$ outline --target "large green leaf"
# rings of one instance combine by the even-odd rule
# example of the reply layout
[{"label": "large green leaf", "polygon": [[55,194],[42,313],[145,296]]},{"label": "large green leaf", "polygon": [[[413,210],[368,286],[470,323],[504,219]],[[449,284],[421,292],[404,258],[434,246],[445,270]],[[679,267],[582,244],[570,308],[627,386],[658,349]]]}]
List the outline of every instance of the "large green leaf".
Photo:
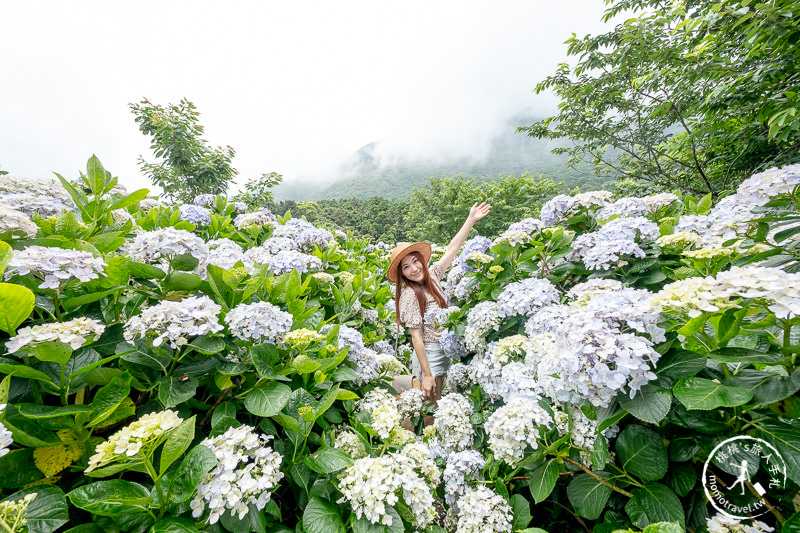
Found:
[{"label": "large green leaf", "polygon": [[160,520],[153,525],[149,533],[201,533],[199,529],[196,526],[194,521],[186,518],[172,517],[167,517]]},{"label": "large green leaf", "polygon": [[183,421],[178,427],[171,430],[169,435],[163,446],[161,454],[159,471],[163,475],[172,463],[182,455],[190,445],[194,437],[195,431],[195,421],[196,415]]},{"label": "large green leaf", "polygon": [[35,466],[35,462],[33,456],[33,448],[23,448],[8,453],[0,458],[0,488],[5,488],[10,489],[19,488],[39,480],[44,477],[41,471]]},{"label": "large green leaf", "polygon": [[344,452],[338,448],[322,447],[312,454],[305,458],[304,462],[310,468],[316,472],[323,474],[330,474],[353,465],[352,459]]},{"label": "large green leaf", "polygon": [[36,494],[35,499],[29,503],[25,517],[28,533],[52,533],[70,520],[65,495],[59,487],[50,485],[45,485],[28,488],[6,497],[3,501],[17,501],[32,493]]},{"label": "large green leaf", "polygon": [[54,418],[62,416],[69,416],[81,413],[92,411],[92,407],[87,405],[69,405],[60,407],[52,406],[48,406],[32,403],[25,403],[15,405],[21,415],[32,419],[43,419]]},{"label": "large green leaf", "polygon": [[644,528],[651,524],[661,522],[676,522],[683,526],[685,518],[681,503],[677,496],[667,487],[659,483],[649,483],[640,488],[636,488],[631,491],[632,496],[626,505],[625,509],[633,524],[640,528]]},{"label": "large green leaf", "polygon": [[762,438],[776,448],[785,462],[787,469],[787,476],[796,483],[800,484],[800,430],[797,426],[784,423],[774,419],[764,419],[753,423],[757,429],[756,436]]},{"label": "large green leaf", "polygon": [[668,466],[667,450],[664,445],[662,437],[653,431],[638,425],[631,424],[622,431],[616,441],[616,449],[620,464],[625,471],[635,475],[644,481],[654,481],[660,479],[666,474]]},{"label": "large green leaf", "polygon": [[253,414],[263,417],[269,417],[278,414],[288,402],[292,391],[287,385],[275,382],[265,382],[248,392],[244,397],[244,404],[246,409]]},{"label": "large green leaf", "polygon": [[345,526],[339,511],[340,507],[330,501],[317,497],[313,497],[309,501],[303,513],[303,526],[308,533],[345,533]]},{"label": "large green leaf", "polygon": [[197,378],[190,376],[182,379],[174,376],[165,376],[158,379],[159,384],[158,399],[166,408],[174,407],[194,397],[196,393],[199,383]]},{"label": "large green leaf", "polygon": [[[611,494],[612,489],[601,482],[593,476],[589,474],[579,474],[573,478],[567,488],[567,495],[570,502],[580,516],[592,520],[597,519],[600,515],[608,500]],[[609,476],[606,472],[600,471],[594,473],[600,478],[607,480]]]},{"label": "large green leaf", "polygon": [[516,494],[511,497],[511,504],[514,517],[512,527],[512,531],[514,531],[527,527],[532,518],[530,511],[530,503],[526,498],[519,494]]},{"label": "large green leaf", "polygon": [[660,423],[667,415],[671,406],[672,400],[672,396],[669,390],[657,386],[653,384],[647,384],[638,391],[632,400],[627,394],[620,394],[618,398],[620,405],[627,411],[640,420],[654,424]]},{"label": "large green leaf", "polygon": [[73,490],[67,494],[72,504],[93,514],[104,516],[120,516],[128,514],[145,513],[152,502],[149,490],[140,484],[118,479],[90,483]]},{"label": "large green leaf", "polygon": [[111,382],[107,385],[98,390],[91,405],[93,409],[91,419],[88,425],[92,427],[96,426],[110,416],[130,393],[131,375],[124,373],[119,376],[113,378]]},{"label": "large green leaf", "polygon": [[555,486],[559,476],[559,468],[555,459],[550,459],[543,464],[537,467],[531,474],[531,481],[529,487],[530,492],[536,504],[540,503],[546,499],[552,492]]},{"label": "large green leaf", "polygon": [[753,402],[757,405],[765,405],[780,401],[793,395],[800,390],[800,370],[796,370],[789,376],[782,376],[773,372],[750,369],[744,369],[729,379],[731,384],[750,390],[753,395]]},{"label": "large green leaf", "polygon": [[694,377],[687,377],[680,380],[673,388],[673,394],[688,410],[710,410],[721,406],[732,407],[745,404],[751,400],[753,395],[750,391],[741,387],[725,385],[709,379]]},{"label": "large green leaf", "polygon": [[34,308],[35,296],[31,290],[21,285],[6,283],[0,283],[0,329],[13,336],[16,332],[16,328],[29,317]]},{"label": "large green leaf", "polygon": [[780,361],[781,357],[779,354],[767,354],[756,351],[743,348],[732,347],[715,350],[709,353],[709,357],[721,363],[740,363],[744,362],[757,363],[772,363]]},{"label": "large green leaf", "polygon": [[187,345],[189,347],[204,355],[212,355],[224,350],[226,347],[225,343],[220,338],[203,335],[195,338]]},{"label": "large green leaf", "polygon": [[175,472],[169,487],[170,499],[175,502],[181,502],[189,499],[194,493],[198,483],[202,480],[205,475],[209,472],[217,465],[218,461],[213,451],[206,446],[198,445],[188,452]]},{"label": "large green leaf", "polygon": [[248,504],[248,511],[241,520],[237,514],[226,511],[221,515],[220,520],[225,529],[233,533],[248,533],[255,532],[260,533],[265,532],[267,523],[264,511],[259,510],[254,504]]},{"label": "large green leaf", "polygon": [[352,527],[354,533],[404,533],[405,529],[401,517],[393,507],[386,507],[386,514],[392,517],[392,526],[386,526],[382,524],[373,524],[364,516],[358,519],[352,518]]},{"label": "large green leaf", "polygon": [[656,366],[656,374],[674,379],[694,376],[699,372],[706,367],[706,357],[691,351],[678,349],[676,350],[671,350],[659,360]]}]

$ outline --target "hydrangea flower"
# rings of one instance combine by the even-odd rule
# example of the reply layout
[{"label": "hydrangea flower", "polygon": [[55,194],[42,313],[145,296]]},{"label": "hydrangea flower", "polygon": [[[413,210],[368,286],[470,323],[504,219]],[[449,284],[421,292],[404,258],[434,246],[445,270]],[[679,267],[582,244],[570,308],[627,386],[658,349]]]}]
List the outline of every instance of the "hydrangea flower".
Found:
[{"label": "hydrangea flower", "polygon": [[505,365],[512,361],[519,361],[523,359],[526,352],[526,345],[528,341],[527,337],[523,335],[512,335],[501,339],[490,344],[487,351],[488,357],[495,366],[498,367]]},{"label": "hydrangea flower", "polygon": [[128,245],[126,249],[128,256],[135,261],[147,263],[151,263],[163,260],[168,261],[179,255],[189,254],[201,261],[208,255],[209,250],[207,244],[199,237],[192,233],[185,230],[180,230],[170,227],[138,233]]},{"label": "hydrangea flower", "polygon": [[180,215],[180,220],[189,222],[196,225],[209,225],[211,222],[211,209],[206,208],[191,204],[182,204],[178,206]]},{"label": "hydrangea flower", "polygon": [[492,390],[506,402],[517,396],[523,396],[538,400],[539,394],[538,382],[533,367],[527,365],[521,362],[512,362],[502,367],[499,382]]},{"label": "hydrangea flower", "polygon": [[434,426],[439,444],[450,453],[465,450],[472,445],[474,430],[469,418],[473,411],[472,403],[464,396],[456,393],[452,393],[443,396],[437,403],[437,407],[434,416]]},{"label": "hydrangea flower", "polygon": [[458,519],[456,533],[489,533],[494,532],[511,533],[513,514],[510,506],[505,499],[484,485],[479,485],[475,488],[467,488],[463,497],[458,502]]},{"label": "hydrangea flower", "polygon": [[104,274],[105,263],[102,258],[96,258],[89,252],[84,251],[34,245],[27,247],[22,250],[15,250],[8,264],[5,274],[6,280],[14,275],[25,275],[31,272],[44,279],[38,288],[58,289],[63,281],[75,278],[83,282],[87,282]]},{"label": "hydrangea flower", "polygon": [[334,447],[340,449],[349,455],[351,459],[355,460],[368,456],[364,444],[361,440],[353,431],[348,430],[344,430],[337,433],[334,444]]},{"label": "hydrangea flower", "polygon": [[291,329],[293,318],[291,314],[268,302],[257,302],[249,304],[240,304],[229,311],[224,320],[233,335],[242,341],[263,342],[275,344]]},{"label": "hydrangea flower", "polygon": [[416,461],[402,454],[390,453],[379,457],[366,457],[359,459],[340,476],[339,489],[344,496],[337,503],[349,502],[357,518],[365,517],[371,523],[389,526],[393,525],[393,515],[387,511],[399,502],[401,497],[406,505],[410,508],[417,528],[425,528],[435,517],[432,492],[425,479],[418,471],[419,467]]},{"label": "hydrangea flower", "polygon": [[508,227],[508,231],[515,232],[524,232],[530,234],[535,233],[539,231],[543,228],[543,224],[541,220],[533,218],[527,218],[520,221],[513,223]]},{"label": "hydrangea flower", "polygon": [[312,276],[320,285],[328,285],[334,282],[334,278],[331,274],[324,272],[313,273]]},{"label": "hydrangea flower", "polygon": [[437,307],[426,312],[423,318],[423,322],[435,328],[443,327],[446,322],[448,321],[451,314],[460,310],[460,307],[451,306],[446,308],[441,308]]},{"label": "hydrangea flower", "polygon": [[0,234],[4,234],[8,233],[15,234],[29,238],[34,238],[38,231],[38,227],[30,218],[26,213],[0,203]]},{"label": "hydrangea flower", "polygon": [[669,253],[679,253],[684,250],[693,248],[701,245],[702,242],[702,238],[699,234],[692,231],[683,231],[677,233],[661,236],[656,240],[656,244]]},{"label": "hydrangea flower", "polygon": [[536,309],[554,303],[558,303],[560,295],[555,286],[548,279],[526,278],[526,279],[508,284],[498,298],[497,303],[500,307],[502,316],[507,317],[518,315],[524,315],[528,316]]},{"label": "hydrangea flower", "polygon": [[464,339],[452,331],[448,330],[445,330],[440,337],[440,344],[446,356],[451,359],[461,359],[466,356],[467,352],[466,345]]},{"label": "hydrangea flower", "polygon": [[[13,443],[13,437],[11,432],[0,422],[0,458],[10,452],[10,447]],[[5,408],[7,404],[0,404],[0,414]]]},{"label": "hydrangea flower", "polygon": [[296,242],[300,249],[311,250],[315,245],[319,245],[323,249],[333,238],[333,234],[326,230],[314,227],[311,223],[301,219],[290,219],[286,224],[280,225],[276,225],[273,231],[273,237],[281,237],[290,239]]},{"label": "hydrangea flower", "polygon": [[484,336],[492,330],[498,331],[504,314],[497,302],[491,301],[485,301],[478,304],[470,310],[467,316],[467,325],[465,331],[465,342],[468,349],[474,351],[481,353],[486,349],[486,343]]},{"label": "hydrangea flower", "polygon": [[499,235],[492,243],[492,246],[506,243],[513,247],[522,244],[528,244],[531,240],[531,235],[524,231],[519,231],[507,230]]},{"label": "hydrangea flower", "polygon": [[[467,264],[467,260],[471,254],[476,253],[483,255],[486,255],[484,253],[492,244],[491,240],[485,237],[480,236],[476,236],[465,243],[462,247],[461,252],[456,261],[457,264],[466,272],[473,272],[477,270]],[[491,262],[491,257],[488,261]]]},{"label": "hydrangea flower", "polygon": [[[337,340],[339,350],[349,347],[347,355],[348,361],[353,364],[354,370],[359,377],[361,382],[368,382],[375,379],[379,376],[380,368],[376,352],[366,347],[363,340],[363,336],[359,331],[344,325],[340,325],[339,329],[338,342]],[[323,333],[331,326],[327,325],[322,328]]]},{"label": "hydrangea flower", "polygon": [[131,317],[125,325],[123,334],[125,339],[130,342],[137,338],[154,335],[153,345],[158,346],[167,340],[173,349],[186,344],[190,337],[215,333],[223,329],[217,317],[222,308],[206,296],[192,296],[179,301],[163,300],[158,304],[142,310],[141,314]]},{"label": "hydrangea flower", "polygon": [[740,520],[718,512],[715,516],[706,518],[708,533],[771,533],[776,530],[767,524],[757,520],[752,520],[751,524],[742,524]]},{"label": "hydrangea flower", "polygon": [[5,530],[13,533],[21,533],[28,530],[27,526],[27,513],[28,507],[33,500],[37,497],[38,493],[30,493],[18,500],[9,500],[0,502],[0,522],[7,524],[10,529]]},{"label": "hydrangea flower", "polygon": [[[561,436],[570,435],[570,440],[573,445],[581,449],[580,454],[582,461],[586,464],[591,464],[591,453],[594,449],[598,433],[599,423],[588,418],[578,406],[566,404],[561,406],[557,405],[553,405],[555,424]],[[616,436],[619,427],[615,424],[600,432],[609,439]]]},{"label": "hydrangea flower", "polygon": [[165,207],[163,203],[157,199],[151,198],[144,198],[139,202],[138,207],[139,211],[144,212],[148,211],[155,208],[161,208]]},{"label": "hydrangea flower", "polygon": [[432,487],[438,486],[442,474],[433,459],[430,451],[427,445],[414,439],[413,433],[409,432],[412,436],[409,442],[401,449],[399,453],[413,460],[417,465],[416,469],[428,483]]},{"label": "hydrangea flower", "polygon": [[270,254],[273,255],[285,250],[298,250],[299,246],[295,240],[285,237],[277,237],[273,236],[268,239],[260,246]]},{"label": "hydrangea flower", "polygon": [[291,348],[301,351],[305,350],[312,343],[325,339],[325,337],[317,332],[306,328],[299,329],[287,332],[283,337],[283,342]]},{"label": "hydrangea flower", "polygon": [[7,341],[6,348],[9,353],[13,353],[21,349],[34,347],[47,342],[58,342],[69,345],[73,351],[90,342],[94,342],[101,336],[105,329],[105,325],[101,322],[87,317],[79,317],[66,322],[56,323],[48,323],[25,327],[17,331],[16,335]]},{"label": "hydrangea flower", "polygon": [[540,211],[541,224],[545,227],[553,226],[575,214],[577,208],[582,207],[589,209],[606,206],[612,198],[612,193],[605,191],[590,191],[585,193],[581,193],[574,196],[562,195],[558,195],[546,202],[542,207]]},{"label": "hydrangea flower", "polygon": [[247,227],[256,225],[258,226],[262,226],[275,223],[276,219],[275,215],[269,209],[263,208],[265,209],[250,213],[244,213],[237,216],[234,220],[234,226],[238,229],[243,229]]},{"label": "hydrangea flower", "polygon": [[399,426],[401,422],[401,416],[398,410],[398,404],[396,398],[388,392],[382,389],[374,389],[366,394],[362,399],[357,402],[358,410],[364,412],[369,412],[372,418],[372,422],[371,426],[378,434],[382,439],[389,439],[393,429]]},{"label": "hydrangea flower", "polygon": [[168,432],[181,424],[182,420],[175,411],[166,410],[158,413],[148,413],[112,435],[108,440],[101,443],[96,447],[94,456],[90,457],[87,472],[119,460],[127,460],[138,455],[145,455],[152,451],[162,442]]},{"label": "hydrangea flower", "polygon": [[604,220],[614,216],[628,217],[632,216],[635,217],[651,215],[656,213],[659,209],[679,200],[677,196],[671,193],[662,193],[644,197],[628,197],[622,198],[610,205],[604,207],[598,211],[596,215],[598,219]]},{"label": "hydrangea flower", "polygon": [[400,394],[397,404],[401,419],[405,419],[420,413],[423,403],[423,391],[420,389],[413,388],[407,390]]},{"label": "hydrangea flower", "polygon": [[631,218],[618,218],[608,222],[595,232],[580,235],[572,242],[573,254],[582,260],[588,270],[606,270],[628,264],[624,257],[629,256],[644,258],[646,254],[639,242],[653,241],[661,235],[657,225],[642,217]]},{"label": "hydrangea flower", "polygon": [[457,508],[458,501],[466,492],[469,488],[465,481],[469,477],[476,477],[485,465],[485,458],[477,451],[471,449],[453,453],[448,455],[446,465],[443,473],[445,501],[449,506]]},{"label": "hydrangea flower", "polygon": [[376,352],[376,356],[380,370],[380,374],[385,375],[398,375],[407,373],[407,369],[394,356],[389,354]]},{"label": "hydrangea flower", "polygon": [[395,350],[391,343],[385,339],[377,341],[372,345],[372,349],[379,353],[388,354],[394,356],[396,356]]},{"label": "hydrangea flower", "polygon": [[214,201],[214,194],[200,194],[194,198],[193,203],[196,206],[204,207],[212,205]]},{"label": "hydrangea flower", "polygon": [[317,257],[292,250],[285,250],[277,253],[266,258],[266,263],[273,272],[277,275],[295,270],[302,274],[314,270],[318,270],[322,268],[322,261]]},{"label": "hydrangea flower", "polygon": [[233,269],[240,261],[250,275],[254,270],[253,262],[244,254],[240,245],[232,240],[225,238],[210,241],[207,243],[208,249],[208,253],[203,259],[201,263],[196,270],[204,279],[207,275],[206,269],[208,265],[213,265],[228,270]]},{"label": "hydrangea flower", "polygon": [[538,448],[539,426],[550,426],[553,422],[552,418],[549,413],[542,408],[535,399],[522,396],[518,396],[511,399],[504,405],[491,414],[484,426],[489,438],[489,445],[496,459],[504,461],[513,466],[523,459],[525,450],[529,445],[534,450]]},{"label": "hydrangea flower", "polygon": [[10,208],[20,211],[29,216],[35,212],[44,217],[54,216],[73,209],[75,205],[71,197],[59,181],[52,179],[25,179],[7,175],[0,175],[0,203]]},{"label": "hydrangea flower", "polygon": [[239,201],[235,201],[234,203],[233,201],[234,211],[237,213],[243,213],[247,211],[247,204],[244,202]]},{"label": "hydrangea flower", "polygon": [[262,510],[271,499],[271,495],[284,475],[281,471],[282,456],[267,445],[273,437],[257,434],[252,426],[243,425],[239,427],[231,427],[219,436],[204,439],[201,444],[211,449],[219,462],[199,483],[194,497],[190,504],[193,517],[198,518],[208,509],[210,511],[207,523],[214,524],[225,511],[230,510],[231,516],[238,514],[239,520],[243,519],[250,510],[248,504],[254,505],[258,510]]},{"label": "hydrangea flower", "polygon": [[445,389],[449,392],[458,392],[467,388],[471,385],[471,381],[469,367],[461,363],[455,363],[449,367],[445,382]]}]

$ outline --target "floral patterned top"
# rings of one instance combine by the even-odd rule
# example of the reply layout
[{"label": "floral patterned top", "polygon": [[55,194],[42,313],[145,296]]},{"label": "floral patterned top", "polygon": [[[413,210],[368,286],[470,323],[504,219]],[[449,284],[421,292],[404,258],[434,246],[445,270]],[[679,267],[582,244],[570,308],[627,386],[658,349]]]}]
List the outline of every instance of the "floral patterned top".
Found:
[{"label": "floral patterned top", "polygon": [[[420,309],[419,303],[412,288],[407,286],[402,289],[399,301],[399,320],[408,328],[422,328],[423,342],[428,343],[438,343],[445,328],[434,328],[428,324],[424,324]],[[444,294],[441,287],[441,279],[443,275],[443,270],[440,262],[435,262],[428,269],[435,286]],[[432,295],[426,292],[427,300],[427,310],[429,311],[440,307]]]}]

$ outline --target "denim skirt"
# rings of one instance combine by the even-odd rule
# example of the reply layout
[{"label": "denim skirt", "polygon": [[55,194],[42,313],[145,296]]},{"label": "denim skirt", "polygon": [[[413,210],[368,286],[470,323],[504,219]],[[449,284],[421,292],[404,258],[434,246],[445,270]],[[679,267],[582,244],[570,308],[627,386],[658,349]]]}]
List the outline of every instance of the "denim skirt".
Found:
[{"label": "denim skirt", "polygon": [[[451,365],[451,360],[445,355],[440,343],[436,342],[432,343],[424,343],[426,358],[430,369],[433,376],[445,376]],[[411,357],[412,375],[421,380],[422,376],[421,367],[415,351]]]}]

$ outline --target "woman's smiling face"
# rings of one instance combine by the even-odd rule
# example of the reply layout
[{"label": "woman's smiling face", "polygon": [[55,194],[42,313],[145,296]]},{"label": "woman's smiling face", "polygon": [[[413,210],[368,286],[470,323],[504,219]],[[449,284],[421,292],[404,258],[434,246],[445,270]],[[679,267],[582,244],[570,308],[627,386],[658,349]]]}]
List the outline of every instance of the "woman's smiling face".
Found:
[{"label": "woman's smiling face", "polygon": [[411,281],[421,283],[424,279],[424,265],[416,255],[417,254],[409,254],[400,261],[400,270],[404,277]]}]

